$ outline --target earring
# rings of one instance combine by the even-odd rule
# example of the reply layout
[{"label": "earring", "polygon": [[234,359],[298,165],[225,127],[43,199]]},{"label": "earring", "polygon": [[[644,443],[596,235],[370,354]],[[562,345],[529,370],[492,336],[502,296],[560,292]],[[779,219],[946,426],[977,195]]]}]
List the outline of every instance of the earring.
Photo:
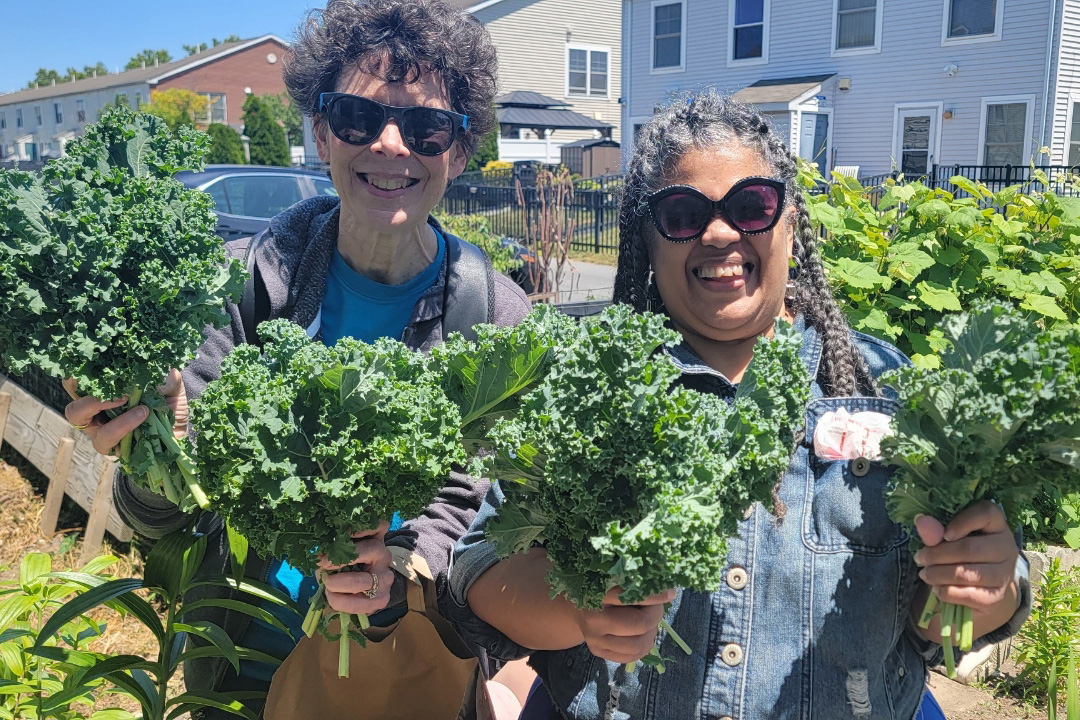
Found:
[{"label": "earring", "polygon": [[801,273],[801,266],[793,255],[789,260],[788,281],[786,286],[785,299],[789,303],[795,301],[797,286],[797,281]]}]

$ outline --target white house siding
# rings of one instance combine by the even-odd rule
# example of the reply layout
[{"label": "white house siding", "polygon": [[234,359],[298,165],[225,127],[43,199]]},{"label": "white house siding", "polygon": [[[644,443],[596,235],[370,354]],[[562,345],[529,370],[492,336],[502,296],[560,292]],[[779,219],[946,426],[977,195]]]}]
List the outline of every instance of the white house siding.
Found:
[{"label": "white house siding", "polygon": [[[126,94],[130,105],[134,108],[137,94],[141,94],[143,102],[149,102],[150,91],[148,83],[139,83],[104,89],[40,97],[40,91],[32,91],[37,97],[29,100],[20,100],[21,92],[0,96],[0,111],[4,116],[6,127],[0,130],[0,145],[3,149],[3,160],[15,159],[28,160],[21,147],[15,147],[15,141],[29,135],[38,147],[39,155],[58,156],[60,151],[58,143],[72,134],[79,135],[86,124],[96,122],[102,110],[113,103],[118,95]],[[57,125],[55,121],[54,102],[61,102],[62,122]],[[80,98],[85,104],[85,122],[79,122],[77,112]],[[41,106],[42,124],[37,126],[34,113],[34,106]],[[23,124],[21,128],[16,127],[15,120],[18,108],[23,110]],[[64,83],[52,87],[59,93],[65,92]]]},{"label": "white house siding", "polygon": [[1067,0],[1062,7],[1058,6],[1058,22],[1055,31],[1059,40],[1059,46],[1054,58],[1055,98],[1052,120],[1052,130],[1050,142],[1051,154],[1054,164],[1066,164],[1069,159],[1070,124],[1073,119],[1072,112],[1072,104],[1080,101],[1080,5],[1074,0]]},{"label": "white house siding", "polygon": [[[570,103],[572,110],[614,125],[613,139],[619,141],[621,80],[621,0],[502,0],[474,12],[475,16],[484,23],[491,35],[499,55],[500,94],[513,91],[534,91]],[[604,99],[567,94],[567,46],[607,49],[609,53],[608,95]],[[560,143],[594,137],[593,131],[558,130],[551,139]]]},{"label": "white house siding", "polygon": [[[624,86],[629,87],[623,116],[640,122],[674,91],[712,85],[724,91],[735,91],[759,80],[833,73],[837,76],[825,83],[818,101],[822,109],[832,109],[832,165],[859,165],[861,176],[889,172],[894,166],[894,124],[897,104],[921,104],[953,112],[952,120],[938,119],[941,141],[932,161],[944,164],[976,164],[980,155],[979,140],[983,97],[1034,96],[1032,134],[1038,132],[1043,103],[1050,2],[1046,0],[997,0],[1004,3],[1001,40],[942,46],[943,0],[884,0],[880,52],[831,57],[833,0],[771,0],[768,64],[728,68],[729,0],[686,0],[685,71],[658,74],[650,72],[651,0],[627,0]],[[851,90],[836,90],[838,78],[850,78]],[[959,70],[950,78],[943,69],[953,63]],[[1028,152],[1034,152],[1038,146],[1033,137]],[[799,127],[798,117],[792,117],[793,129]]]}]

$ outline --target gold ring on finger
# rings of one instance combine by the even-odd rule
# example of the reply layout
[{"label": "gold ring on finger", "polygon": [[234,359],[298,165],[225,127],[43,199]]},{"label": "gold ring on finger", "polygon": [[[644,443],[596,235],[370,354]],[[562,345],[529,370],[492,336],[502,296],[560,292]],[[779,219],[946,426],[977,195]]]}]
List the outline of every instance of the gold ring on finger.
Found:
[{"label": "gold ring on finger", "polygon": [[378,576],[374,573],[369,571],[369,575],[371,576],[372,580],[372,587],[364,593],[368,598],[374,600],[378,594],[379,586],[379,581]]}]

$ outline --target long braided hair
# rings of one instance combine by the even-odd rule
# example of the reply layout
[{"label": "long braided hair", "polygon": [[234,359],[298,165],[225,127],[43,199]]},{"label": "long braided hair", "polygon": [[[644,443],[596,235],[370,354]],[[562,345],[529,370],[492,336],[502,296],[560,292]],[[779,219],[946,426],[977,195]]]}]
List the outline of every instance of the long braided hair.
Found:
[{"label": "long braided hair", "polygon": [[679,98],[654,116],[639,132],[625,181],[625,190],[620,209],[620,246],[613,300],[629,304],[638,311],[663,311],[663,304],[652,276],[648,244],[653,235],[645,198],[665,185],[682,156],[695,149],[713,148],[736,142],[760,155],[776,178],[785,181],[788,201],[795,209],[793,255],[797,272],[794,296],[787,299],[788,308],[816,329],[822,341],[822,358],[818,379],[826,396],[878,394],[863,355],[853,345],[849,326],[835,300],[824,273],[824,267],[817,249],[817,236],[810,221],[805,199],[796,181],[797,164],[781,139],[774,133],[762,115],[734,100],[711,89]]}]

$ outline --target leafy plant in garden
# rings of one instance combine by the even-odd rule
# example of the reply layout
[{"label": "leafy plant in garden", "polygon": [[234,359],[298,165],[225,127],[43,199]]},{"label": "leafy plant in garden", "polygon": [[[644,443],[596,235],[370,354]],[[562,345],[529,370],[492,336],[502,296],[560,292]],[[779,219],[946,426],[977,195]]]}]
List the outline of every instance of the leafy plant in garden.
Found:
[{"label": "leafy plant in garden", "polygon": [[[124,710],[116,709],[93,712],[92,704],[102,693],[102,680],[86,680],[86,659],[103,659],[102,655],[87,652],[86,647],[105,632],[106,626],[84,615],[74,615],[43,644],[41,656],[27,652],[37,643],[40,631],[47,618],[64,604],[65,598],[82,590],[82,584],[64,578],[64,573],[52,573],[52,559],[48,554],[33,552],[22,557],[17,578],[0,583],[0,719],[43,720],[50,717],[59,720],[133,720],[133,716]],[[105,556],[94,559],[81,569],[80,574],[103,582],[109,578],[103,572],[117,561],[116,557]]]},{"label": "leafy plant in garden", "polygon": [[[632,603],[673,587],[715,589],[721,576],[726,541],[755,499],[769,503],[771,490],[787,465],[809,392],[807,373],[797,356],[800,339],[789,327],[777,326],[773,341],[761,340],[732,407],[718,397],[672,386],[680,373],[662,348],[678,341],[678,333],[665,327],[663,316],[636,313],[626,306],[612,306],[594,320],[555,329],[560,333],[542,378],[519,400],[520,409],[496,420],[487,436],[486,476],[499,480],[506,500],[486,531],[501,557],[542,545],[553,563],[547,579],[553,596],[562,594],[579,607],[597,608],[607,591],[619,586],[623,602]],[[647,662],[663,667],[656,653]]]},{"label": "leafy plant in garden", "polygon": [[[1061,690],[1069,691],[1066,681],[1069,676],[1069,668],[1076,665],[1075,651],[1080,644],[1080,571],[1062,569],[1060,559],[1055,557],[1044,573],[1042,583],[1037,589],[1030,618],[1020,629],[1015,640],[1016,659],[1023,669],[1018,679],[1031,682],[1038,696],[1046,699],[1051,719],[1055,716]],[[1072,676],[1072,693],[1076,692],[1077,680]],[[1071,713],[1068,720],[1076,720]]]},{"label": "leafy plant in garden", "polygon": [[[234,577],[195,577],[206,550],[207,536],[183,529],[159,540],[146,560],[143,579],[109,579],[89,573],[56,573],[52,575],[80,589],[41,626],[28,653],[76,670],[65,682],[64,690],[51,696],[52,703],[62,706],[61,699],[73,701],[104,682],[135,699],[141,707],[144,720],[168,720],[200,708],[213,708],[252,720],[258,718],[243,702],[264,697],[265,693],[190,690],[169,698],[168,683],[184,661],[198,657],[221,657],[238,672],[240,660],[280,664],[280,658],[237,646],[221,627],[209,621],[193,619],[201,608],[216,607],[251,615],[287,633],[286,626],[264,607],[242,600],[211,597],[181,605],[181,598],[191,590],[209,585],[239,590],[263,603],[272,603],[299,613],[288,597],[269,587],[250,581],[239,581],[243,570],[235,568]],[[52,645],[73,621],[101,605],[135,617],[154,635],[158,650],[156,657],[150,660],[134,655],[104,655]],[[157,595],[165,609],[164,621],[148,601],[135,592],[143,588]],[[118,720],[126,715],[93,720]],[[189,643],[190,637],[198,638],[201,643]]]},{"label": "leafy plant in garden", "polygon": [[499,235],[491,230],[488,218],[483,215],[446,215],[436,212],[435,217],[446,231],[483,249],[491,259],[494,270],[505,274],[521,266],[522,260],[516,256],[512,248],[502,243]]},{"label": "leafy plant in garden", "polygon": [[[214,508],[264,556],[281,557],[300,570],[314,575],[320,553],[336,564],[347,564],[356,557],[351,533],[376,526],[396,513],[413,518],[434,500],[454,464],[464,462],[458,410],[446,396],[423,355],[394,340],[382,339],[370,345],[346,337],[331,348],[311,341],[303,329],[284,319],[260,324],[263,349],[245,345],[234,350],[222,364],[221,377],[209,385],[193,408],[198,441],[199,473]],[[367,628],[366,617],[341,614],[341,673],[348,673],[348,635],[363,643],[363,636],[348,626]],[[310,636],[317,626],[326,634],[330,616],[321,616],[326,603],[320,588],[304,625]]]},{"label": "leafy plant in garden", "polygon": [[142,401],[153,410],[147,422],[121,444],[119,456],[124,469],[151,489],[186,508],[206,504],[193,473],[194,465],[172,435],[173,417],[155,389],[170,368],[186,366],[202,342],[204,327],[228,322],[222,308],[227,297],[239,298],[243,281],[241,264],[227,262],[223,246],[214,232],[216,220],[210,196],[186,188],[172,177],[180,170],[200,169],[207,144],[206,136],[186,127],[173,134],[159,118],[116,107],[66,147],[67,155],[49,162],[39,176],[17,170],[0,170],[0,316],[0,350],[5,366],[15,373],[34,365],[59,378],[75,377],[80,391],[100,398],[128,397],[130,407]]},{"label": "leafy plant in garden", "polygon": [[[916,516],[923,513],[946,523],[974,501],[987,500],[999,503],[1012,527],[1039,493],[1050,488],[1062,493],[1080,491],[1080,326],[1062,326],[1053,331],[1041,331],[1037,322],[1003,303],[980,303],[973,312],[947,317],[938,328],[946,347],[939,370],[909,366],[883,375],[882,382],[896,389],[901,407],[893,417],[892,434],[882,441],[883,462],[897,467],[894,486],[887,495],[890,516],[913,531]],[[940,607],[946,666],[953,673],[952,644],[969,650],[972,639],[972,620],[969,608],[946,603]],[[920,622],[925,628],[936,609],[932,595]]]},{"label": "leafy plant in garden", "polygon": [[[949,179],[957,193],[912,182],[887,181],[883,190],[862,187],[854,178],[837,176],[824,195],[806,196],[810,217],[827,235],[820,247],[832,284],[854,328],[894,343],[918,365],[935,368],[947,344],[938,327],[945,314],[961,311],[980,299],[1004,299],[1051,324],[1076,322],[1080,316],[1080,198],[1059,196],[1050,191],[1034,192],[1035,184],[1050,185],[1042,170],[1032,170],[1032,183],[1013,185],[995,193],[982,183],[960,176]],[[824,182],[814,166],[804,163],[800,179],[807,188]]]}]

